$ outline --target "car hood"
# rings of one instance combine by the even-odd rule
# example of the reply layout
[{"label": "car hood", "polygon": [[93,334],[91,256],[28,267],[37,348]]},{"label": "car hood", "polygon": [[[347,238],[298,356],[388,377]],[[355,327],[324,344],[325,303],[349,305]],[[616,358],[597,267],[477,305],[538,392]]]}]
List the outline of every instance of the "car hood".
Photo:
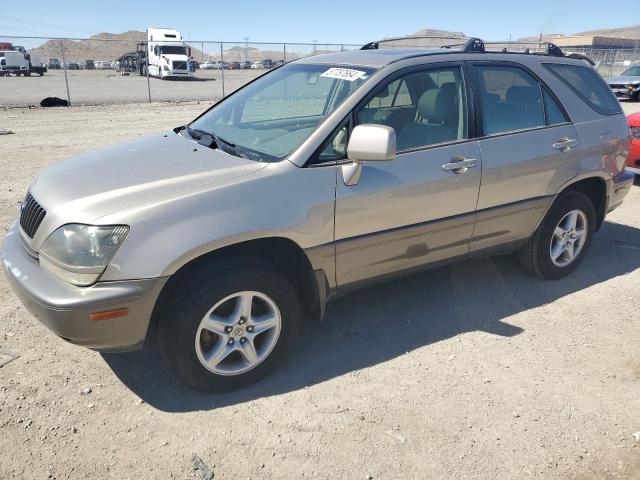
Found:
[{"label": "car hood", "polygon": [[640,83],[640,77],[636,76],[614,76],[612,77],[607,77],[606,80],[608,84],[621,84],[636,83]]},{"label": "car hood", "polygon": [[33,183],[30,190],[35,198],[47,211],[47,217],[57,218],[58,223],[95,221],[105,215],[160,200],[165,201],[184,193],[220,184],[262,169],[269,164],[234,156],[222,151],[206,147],[171,131],[134,140],[100,150],[90,152],[55,164],[43,170]]}]

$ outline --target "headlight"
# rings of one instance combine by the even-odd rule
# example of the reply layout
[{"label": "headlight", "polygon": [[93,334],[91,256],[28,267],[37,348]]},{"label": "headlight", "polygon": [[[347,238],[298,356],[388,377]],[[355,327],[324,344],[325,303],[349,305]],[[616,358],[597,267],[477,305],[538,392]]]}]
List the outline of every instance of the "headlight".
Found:
[{"label": "headlight", "polygon": [[46,239],[39,253],[40,265],[69,283],[79,286],[86,286],[95,283],[108,265],[128,234],[129,227],[124,225],[108,226],[95,226],[80,224],[68,224],[57,229]]},{"label": "headlight", "polygon": [[630,126],[630,131],[632,139],[636,140],[640,139],[640,127],[638,127],[632,126],[631,128]]}]

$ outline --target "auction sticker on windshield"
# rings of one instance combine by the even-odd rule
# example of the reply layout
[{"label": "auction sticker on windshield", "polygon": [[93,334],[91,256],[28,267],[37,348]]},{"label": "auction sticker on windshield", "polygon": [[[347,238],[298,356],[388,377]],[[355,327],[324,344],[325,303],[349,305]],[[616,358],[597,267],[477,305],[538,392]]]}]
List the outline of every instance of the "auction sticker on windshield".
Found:
[{"label": "auction sticker on windshield", "polygon": [[350,81],[354,81],[362,77],[366,72],[358,70],[351,69],[345,68],[331,68],[321,74],[322,77],[326,77],[333,78]]}]

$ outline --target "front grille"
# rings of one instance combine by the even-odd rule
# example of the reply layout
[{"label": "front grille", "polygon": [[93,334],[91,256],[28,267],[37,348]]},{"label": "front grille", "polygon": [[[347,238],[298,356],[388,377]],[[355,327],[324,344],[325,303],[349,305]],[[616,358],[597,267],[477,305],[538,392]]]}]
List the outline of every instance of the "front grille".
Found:
[{"label": "front grille", "polygon": [[187,63],[184,61],[174,61],[172,64],[173,69],[176,70],[186,70],[187,68]]},{"label": "front grille", "polygon": [[30,192],[28,192],[21,206],[20,225],[24,232],[32,239],[46,214],[45,210],[34,198]]}]

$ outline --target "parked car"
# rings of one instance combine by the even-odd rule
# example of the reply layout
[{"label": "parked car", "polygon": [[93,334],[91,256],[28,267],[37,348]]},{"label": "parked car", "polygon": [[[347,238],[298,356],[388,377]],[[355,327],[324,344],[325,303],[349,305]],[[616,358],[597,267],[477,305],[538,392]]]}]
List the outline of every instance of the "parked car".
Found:
[{"label": "parked car", "polygon": [[240,69],[240,62],[236,61],[231,61],[228,67],[231,70],[235,70]]},{"label": "parked car", "polygon": [[627,116],[627,118],[630,129],[632,143],[627,162],[627,169],[636,175],[640,175],[640,112],[638,112]]},{"label": "parked car", "polygon": [[57,69],[61,69],[61,64],[59,60],[55,58],[51,58],[48,62],[48,67],[50,70]]},{"label": "parked car", "polygon": [[286,63],[284,59],[280,59],[275,62],[275,66],[281,66],[285,64]]},{"label": "parked car", "polygon": [[95,70],[96,68],[94,60],[85,60],[83,65],[85,70]]},{"label": "parked car", "polygon": [[240,68],[243,69],[251,69],[251,62],[249,61],[244,61],[240,63]]},{"label": "parked car", "polygon": [[617,97],[630,99],[637,102],[640,98],[640,65],[633,65],[618,76],[608,77],[606,80],[609,86]]},{"label": "parked car", "polygon": [[96,69],[105,70],[107,70],[112,68],[111,63],[112,62],[104,61],[98,61],[95,63]]},{"label": "parked car", "polygon": [[80,70],[81,68],[79,62],[67,62],[67,70]]},{"label": "parked car", "polygon": [[262,68],[266,69],[270,69],[274,67],[275,66],[274,62],[270,59],[265,59],[261,61],[262,65]]},{"label": "parked car", "polygon": [[201,69],[206,69],[204,70],[219,68],[217,65],[218,62],[207,61],[202,63],[201,63],[199,67]]},{"label": "parked car", "polygon": [[251,65],[251,69],[262,69],[263,67],[262,62],[258,61],[254,61]]},{"label": "parked car", "polygon": [[556,280],[578,268],[606,214],[620,205],[631,187],[634,175],[623,170],[629,149],[629,128],[618,101],[597,72],[583,61],[564,57],[557,48],[546,54],[486,53],[480,39],[471,39],[462,47],[437,50],[377,49],[378,41],[361,51],[313,56],[288,63],[244,86],[186,125],[51,165],[36,176],[22,204],[19,220],[8,229],[1,253],[9,282],[29,311],[64,340],[105,352],[140,348],[150,330],[157,333],[164,357],[186,384],[215,392],[254,382],[282,362],[306,319],[321,321],[327,301],[363,285],[469,257],[517,251],[522,267],[537,277]]}]

